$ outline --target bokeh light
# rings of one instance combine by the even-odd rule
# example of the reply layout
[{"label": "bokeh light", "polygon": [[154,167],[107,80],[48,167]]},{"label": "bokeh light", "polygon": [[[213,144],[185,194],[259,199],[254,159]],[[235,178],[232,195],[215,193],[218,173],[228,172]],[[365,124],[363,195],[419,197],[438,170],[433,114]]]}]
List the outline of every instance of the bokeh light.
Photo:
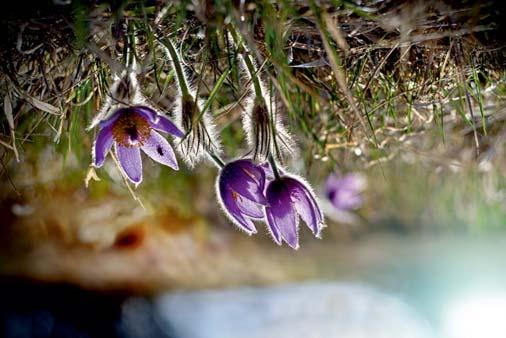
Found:
[{"label": "bokeh light", "polygon": [[450,302],[443,316],[444,333],[444,337],[451,338],[502,338],[506,337],[506,290],[498,290],[496,291],[482,291],[466,294]]}]

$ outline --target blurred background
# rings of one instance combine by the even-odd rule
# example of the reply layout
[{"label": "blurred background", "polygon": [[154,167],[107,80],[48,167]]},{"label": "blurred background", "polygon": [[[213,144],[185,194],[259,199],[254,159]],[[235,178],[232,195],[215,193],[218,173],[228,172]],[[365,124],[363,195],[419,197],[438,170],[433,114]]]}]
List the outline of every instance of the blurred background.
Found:
[{"label": "blurred background", "polygon": [[[1,13],[0,130],[0,337],[235,337],[399,337],[506,338],[506,207],[505,106],[506,90],[503,8],[495,2],[449,1],[198,1],[54,1],[15,2]],[[170,116],[177,92],[173,69],[158,44],[158,37],[169,37],[178,44],[190,78],[202,100],[209,100],[224,147],[226,161],[249,154],[241,124],[241,99],[250,95],[233,49],[225,36],[229,25],[236,25],[261,68],[280,115],[297,144],[296,153],[282,163],[289,171],[305,177],[318,195],[328,224],[319,240],[301,226],[299,251],[274,244],[264,223],[257,223],[258,233],[250,238],[230,223],[218,206],[215,188],[217,169],[205,162],[190,171],[179,157],[179,172],[144,159],[144,181],[137,189],[128,183],[110,158],[100,170],[91,167],[91,148],[97,131],[86,129],[106,99],[114,69],[122,69],[127,47],[131,47],[140,66],[138,77],[144,95],[162,112]],[[338,184],[330,195],[328,177],[353,179],[352,190]],[[228,74],[211,103],[210,95],[219,78]]]}]

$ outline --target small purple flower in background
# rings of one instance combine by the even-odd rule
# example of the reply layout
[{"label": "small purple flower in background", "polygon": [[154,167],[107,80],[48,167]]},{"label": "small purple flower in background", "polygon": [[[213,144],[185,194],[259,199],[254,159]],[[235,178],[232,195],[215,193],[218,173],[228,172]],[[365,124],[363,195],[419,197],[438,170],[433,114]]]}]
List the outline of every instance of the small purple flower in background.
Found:
[{"label": "small purple flower in background", "polygon": [[157,131],[168,133],[181,138],[184,134],[168,119],[158,114],[152,109],[146,106],[129,106],[117,110],[107,119],[99,122],[99,131],[94,143],[92,153],[93,161],[93,165],[98,168],[102,166],[109,151],[114,143],[116,155],[126,176],[137,186],[142,180],[142,164],[140,152],[141,148],[149,157],[156,161],[172,168],[178,171],[178,163],[172,148],[165,138],[160,135]]},{"label": "small purple flower in background", "polygon": [[362,192],[364,191],[366,184],[365,179],[362,175],[350,173],[340,177],[335,174],[330,175],[327,179],[325,186],[325,195],[335,209],[342,211],[355,210],[362,206],[363,202]]},{"label": "small purple flower in background", "polygon": [[267,203],[264,195],[265,181],[265,174],[263,168],[250,160],[244,159],[231,162],[225,165],[221,170],[217,180],[216,187],[220,203],[230,220],[240,228],[250,235],[256,233],[257,231],[252,220],[261,220],[264,216],[263,208]]},{"label": "small purple flower in background", "polygon": [[324,219],[323,214],[309,185],[301,179],[285,175],[271,181],[268,185],[266,191],[266,196],[268,204],[265,208],[265,214],[267,223],[274,241],[280,246],[283,240],[294,249],[298,249],[299,243],[298,235],[299,215],[316,237],[320,237],[321,231],[324,226]]}]

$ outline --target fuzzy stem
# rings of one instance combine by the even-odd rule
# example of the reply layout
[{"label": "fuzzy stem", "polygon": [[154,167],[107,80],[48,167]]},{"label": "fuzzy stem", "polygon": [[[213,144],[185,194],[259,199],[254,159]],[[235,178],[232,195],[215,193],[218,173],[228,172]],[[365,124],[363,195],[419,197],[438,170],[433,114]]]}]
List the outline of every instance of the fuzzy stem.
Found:
[{"label": "fuzzy stem", "polygon": [[251,78],[253,82],[255,93],[258,98],[263,97],[263,93],[262,93],[260,81],[258,77],[258,71],[255,67],[249,53],[242,43],[242,40],[240,40],[237,32],[233,26],[230,26],[230,32],[236,45],[243,51],[243,58]]},{"label": "fuzzy stem", "polygon": [[275,179],[280,179],[281,176],[275,160],[271,153],[268,157],[268,160],[270,164],[273,171],[273,173],[275,177]]},{"label": "fuzzy stem", "polygon": [[276,126],[275,119],[276,119],[275,115],[275,111],[272,106],[273,102],[272,97],[272,82],[270,82],[269,90],[270,100],[269,100],[271,107],[269,107],[271,113],[269,117],[270,119],[270,123],[271,131],[273,136],[272,139],[274,150],[276,153],[277,158],[281,160],[281,157],[279,153],[279,150],[276,137],[276,131],[275,124]]},{"label": "fuzzy stem", "polygon": [[207,149],[206,150],[209,156],[220,170],[222,168],[226,165],[225,164],[221,158],[213,152]]},{"label": "fuzzy stem", "polygon": [[135,49],[137,42],[136,34],[136,30],[135,29],[131,23],[128,23],[128,29],[127,27],[128,32],[126,36],[126,43],[127,41],[125,48],[126,55],[125,56],[125,63],[126,67],[131,69],[133,66],[135,62],[136,55],[135,54]]},{"label": "fuzzy stem", "polygon": [[167,43],[162,43],[166,48],[169,53],[172,60],[172,63],[175,70],[178,81],[181,91],[182,96],[190,96],[190,92],[187,84],[183,69],[182,69],[179,56],[171,40],[167,39]]}]

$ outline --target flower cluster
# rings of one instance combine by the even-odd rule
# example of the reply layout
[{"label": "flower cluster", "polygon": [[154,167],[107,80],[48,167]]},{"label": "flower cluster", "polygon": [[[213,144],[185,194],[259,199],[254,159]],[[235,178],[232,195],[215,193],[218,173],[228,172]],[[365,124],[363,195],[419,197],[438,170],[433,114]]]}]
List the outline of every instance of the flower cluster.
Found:
[{"label": "flower cluster", "polygon": [[[142,182],[142,167],[141,150],[155,161],[178,171],[178,163],[171,145],[160,133],[167,133],[180,139],[177,148],[190,168],[205,157],[212,160],[220,169],[216,182],[218,200],[229,219],[250,236],[257,232],[254,222],[262,221],[266,223],[272,238],[279,246],[284,242],[294,249],[299,247],[299,227],[300,219],[307,225],[316,237],[320,237],[324,222],[323,213],[309,184],[302,179],[279,169],[277,163],[280,158],[276,140],[285,140],[284,145],[290,150],[294,147],[291,139],[278,118],[269,106],[270,101],[265,94],[265,86],[248,56],[246,64],[256,88],[254,102],[258,102],[246,109],[243,121],[247,137],[254,154],[253,159],[247,158],[232,161],[226,164],[219,158],[220,146],[211,116],[206,111],[208,104],[204,105],[198,101],[196,93],[190,87],[177,50],[169,39],[164,45],[176,74],[179,95],[174,110],[176,123],[154,109],[142,95],[134,70],[125,72],[116,78],[104,106],[92,123],[91,127],[99,126],[92,150],[92,165],[98,168],[102,166],[107,155],[114,146],[114,152],[124,176],[137,186]],[[268,163],[259,164],[254,161],[258,154],[258,159],[268,159]]]},{"label": "flower cluster", "polygon": [[274,241],[280,246],[284,240],[291,248],[297,249],[299,245],[298,233],[299,217],[308,226],[316,237],[320,237],[321,231],[324,226],[322,212],[310,187],[303,179],[287,174],[273,174],[273,168],[266,164],[262,165],[255,164],[251,159],[241,159],[226,164],[221,170],[216,182],[216,189],[221,204],[229,219],[241,229],[250,235],[257,232],[253,221],[265,221]]}]

